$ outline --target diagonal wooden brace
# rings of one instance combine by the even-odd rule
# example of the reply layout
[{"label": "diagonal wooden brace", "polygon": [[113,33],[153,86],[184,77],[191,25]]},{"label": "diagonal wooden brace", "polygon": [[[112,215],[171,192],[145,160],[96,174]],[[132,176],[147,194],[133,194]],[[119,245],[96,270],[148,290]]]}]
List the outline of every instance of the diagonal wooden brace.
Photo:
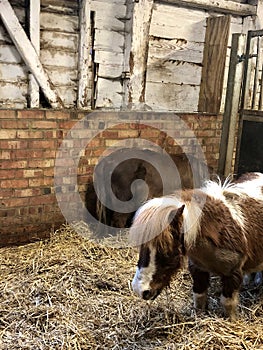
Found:
[{"label": "diagonal wooden brace", "polygon": [[63,107],[63,104],[43,67],[41,63],[38,55],[36,51],[27,36],[24,30],[18,20],[13,9],[8,0],[0,0],[0,15],[3,22],[13,42],[24,61],[30,71],[34,76],[40,87],[41,87],[44,94],[52,107],[55,108]]}]

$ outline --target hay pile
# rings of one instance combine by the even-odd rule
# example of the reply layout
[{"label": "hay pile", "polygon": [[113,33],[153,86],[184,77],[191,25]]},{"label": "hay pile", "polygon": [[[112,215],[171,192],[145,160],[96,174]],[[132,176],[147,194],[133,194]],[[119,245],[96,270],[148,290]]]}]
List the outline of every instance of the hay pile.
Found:
[{"label": "hay pile", "polygon": [[220,289],[218,279],[213,279],[209,297],[210,315],[195,315],[192,307],[191,280],[187,271],[180,272],[167,293],[163,292],[155,301],[148,304],[135,296],[130,289],[130,282],[134,273],[137,257],[136,251],[132,249],[116,249],[97,244],[76,234],[69,226],[64,226],[53,234],[50,241],[31,244],[19,247],[1,249],[0,326],[0,349],[132,349],[234,349],[263,349],[263,303],[262,290],[256,291],[247,290],[241,294],[240,313],[240,320],[233,323],[223,319],[219,298]]}]

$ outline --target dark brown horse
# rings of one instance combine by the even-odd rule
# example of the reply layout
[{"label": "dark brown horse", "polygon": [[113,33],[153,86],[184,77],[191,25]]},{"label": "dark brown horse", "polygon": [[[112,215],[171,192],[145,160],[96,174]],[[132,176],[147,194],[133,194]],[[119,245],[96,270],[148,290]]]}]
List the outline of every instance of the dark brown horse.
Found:
[{"label": "dark brown horse", "polygon": [[[206,179],[208,179],[212,170],[203,162],[191,155],[181,154],[170,154],[165,156],[161,153],[146,149],[139,149],[133,148],[131,154],[131,149],[127,148],[123,148],[112,153],[101,160],[96,167],[95,174],[99,185],[96,189],[98,199],[92,185],[90,186],[86,194],[86,205],[90,213],[105,225],[122,228],[130,226],[135,210],[144,202],[148,199],[165,195],[177,189],[183,189],[197,187]],[[122,202],[124,205],[134,197],[140,202],[135,209],[128,212],[119,212],[114,204],[115,197]],[[148,193],[144,193],[141,183],[135,180],[141,180],[147,184],[148,188]],[[134,185],[132,193],[132,185]],[[96,204],[94,209],[94,202]]]},{"label": "dark brown horse", "polygon": [[134,290],[142,299],[151,300],[157,297],[164,287],[168,286],[172,277],[182,265],[182,260],[185,255],[189,258],[189,266],[193,281],[194,304],[196,308],[205,309],[207,302],[207,292],[210,272],[219,275],[222,282],[222,294],[221,301],[224,307],[226,315],[232,320],[236,318],[236,312],[238,301],[238,295],[244,274],[263,270],[263,174],[257,173],[251,173],[236,183],[227,183],[223,184],[210,181],[206,183],[204,187],[198,190],[187,190],[167,196],[153,199],[145,203],[137,212],[129,234],[133,244],[140,246],[140,251],[137,269],[132,284]]}]

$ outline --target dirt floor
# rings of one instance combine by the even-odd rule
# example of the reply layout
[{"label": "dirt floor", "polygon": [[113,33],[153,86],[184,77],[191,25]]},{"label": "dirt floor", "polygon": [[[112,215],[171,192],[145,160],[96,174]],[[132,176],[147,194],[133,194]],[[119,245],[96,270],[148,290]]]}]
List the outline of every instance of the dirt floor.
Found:
[{"label": "dirt floor", "polygon": [[52,234],[49,241],[35,243],[23,246],[1,249],[0,281],[0,349],[12,350],[19,349],[166,349],[219,349],[250,349],[263,349],[263,287],[255,290],[249,288],[241,292],[239,309],[240,317],[238,321],[232,323],[224,319],[219,301],[220,293],[220,285],[217,277],[213,277],[209,294],[209,313],[197,315],[193,308],[191,290],[191,279],[187,270],[181,271],[174,280],[170,289],[162,293],[154,302],[148,303],[134,295],[130,285],[135,269],[137,258],[137,251],[132,248],[111,248],[106,245],[96,243],[75,233],[71,226],[64,226]]}]

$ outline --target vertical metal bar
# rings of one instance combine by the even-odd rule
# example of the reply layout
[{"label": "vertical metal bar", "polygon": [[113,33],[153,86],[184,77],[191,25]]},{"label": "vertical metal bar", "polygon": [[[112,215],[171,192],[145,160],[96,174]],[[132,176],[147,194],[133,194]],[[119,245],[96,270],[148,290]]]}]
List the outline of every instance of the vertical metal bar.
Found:
[{"label": "vertical metal bar", "polygon": [[254,78],[253,88],[252,101],[252,109],[255,109],[256,104],[257,90],[258,85],[259,67],[259,51],[260,53],[259,44],[259,37],[257,37],[256,57],[256,62]]},{"label": "vertical metal bar", "polygon": [[224,174],[228,175],[231,171],[233,155],[236,128],[237,124],[242,81],[243,73],[243,61],[238,60],[238,57],[243,57],[245,49],[246,43],[246,34],[233,34],[232,36],[230,60],[226,95],[225,104],[225,109],[223,119],[223,124],[221,140],[220,144],[219,161],[218,170],[219,174]]},{"label": "vertical metal bar", "polygon": [[244,72],[242,89],[241,102],[240,108],[243,109],[247,107],[248,94],[247,93],[247,86],[249,86],[250,76],[250,74],[248,74],[249,60],[250,51],[250,47],[252,35],[252,31],[248,31],[247,40],[246,51],[245,55],[244,68]]}]

